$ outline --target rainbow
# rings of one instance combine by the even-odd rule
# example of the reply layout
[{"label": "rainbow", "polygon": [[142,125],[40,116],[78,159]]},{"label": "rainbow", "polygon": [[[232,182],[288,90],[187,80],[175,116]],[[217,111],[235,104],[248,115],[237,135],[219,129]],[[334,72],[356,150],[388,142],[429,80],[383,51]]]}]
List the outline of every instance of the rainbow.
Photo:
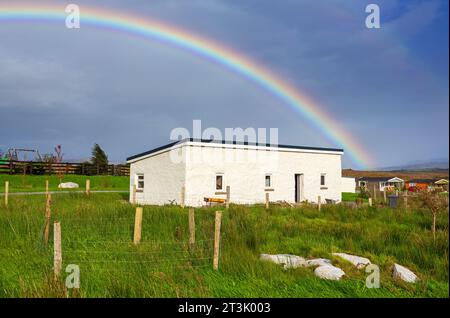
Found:
[{"label": "rainbow", "polygon": [[[332,114],[327,114],[320,106],[307,96],[265,68],[244,56],[224,47],[215,42],[181,30],[171,25],[150,19],[107,10],[101,8],[87,7],[83,5],[81,9],[81,27],[86,25],[104,29],[113,30],[165,43],[192,53],[202,58],[213,62],[249,80],[279,99],[286,105],[302,116],[332,142],[345,149],[350,159],[361,168],[365,168],[370,165],[370,156],[357,141],[332,118]],[[64,27],[66,17],[65,6],[50,4],[22,4],[16,5],[15,1],[8,4],[0,4],[0,21],[15,22],[39,21],[54,22]]]}]

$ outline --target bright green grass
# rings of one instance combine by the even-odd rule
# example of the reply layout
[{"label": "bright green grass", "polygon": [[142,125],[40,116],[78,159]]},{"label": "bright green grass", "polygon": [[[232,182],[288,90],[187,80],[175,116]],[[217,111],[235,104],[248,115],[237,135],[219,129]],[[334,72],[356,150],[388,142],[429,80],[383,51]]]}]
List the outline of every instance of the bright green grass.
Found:
[{"label": "bright green grass", "polygon": [[[155,207],[144,207],[142,242],[138,247],[131,244],[133,235],[134,207],[127,203],[125,194],[110,193],[87,196],[80,194],[53,195],[52,219],[61,221],[62,232],[63,268],[70,263],[80,264],[81,286],[79,292],[68,291],[68,297],[448,297],[449,264],[448,213],[439,216],[437,237],[435,243],[429,230],[431,222],[429,215],[419,210],[414,211],[368,208],[350,209],[339,206],[322,206],[320,213],[315,207],[293,208],[272,207],[267,211],[261,206],[231,206],[229,210],[223,212],[220,266],[218,272],[212,269],[212,241],[214,229],[214,208],[195,209],[197,245],[196,250],[188,252],[188,211],[175,206]],[[48,248],[42,244],[45,200],[40,196],[12,197],[6,209],[0,201],[0,297],[65,297],[63,282],[66,274],[63,269],[61,281],[54,282],[52,278],[52,231]],[[286,270],[275,264],[263,262],[258,259],[260,253],[290,253],[306,257],[328,257],[346,272],[346,278],[340,281],[328,281],[315,278],[312,269],[305,268]],[[369,289],[365,287],[366,273],[339,259],[332,257],[331,252],[352,253],[370,258],[381,269],[381,289]],[[408,284],[392,279],[390,274],[395,261],[418,273],[421,280],[418,284]]]},{"label": "bright green grass", "polygon": [[[3,193],[5,186],[5,181],[9,181],[9,192],[40,192],[45,191],[45,181],[49,179],[49,190],[58,190],[59,178],[55,175],[12,175],[0,174],[0,192]],[[129,190],[129,177],[109,176],[95,176],[73,175],[68,174],[63,177],[63,182],[74,182],[80,185],[80,189],[84,189],[86,184],[86,180],[90,178],[91,190]],[[71,189],[63,189],[66,191]]]},{"label": "bright green grass", "polygon": [[[358,197],[358,193],[356,193],[342,192],[342,196],[341,197],[342,201],[347,202],[354,202],[360,197]],[[363,202],[367,202],[369,200],[366,198],[361,198]]]},{"label": "bright green grass", "polygon": [[358,197],[358,194],[356,193],[342,192],[342,201],[349,202],[355,202],[357,197]]}]

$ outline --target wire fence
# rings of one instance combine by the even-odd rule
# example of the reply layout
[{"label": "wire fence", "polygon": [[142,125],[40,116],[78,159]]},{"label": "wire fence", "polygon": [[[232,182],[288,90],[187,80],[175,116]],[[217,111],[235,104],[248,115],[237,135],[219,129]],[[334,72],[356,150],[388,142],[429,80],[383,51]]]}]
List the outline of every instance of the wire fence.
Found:
[{"label": "wire fence", "polygon": [[[63,227],[60,244],[61,263],[62,267],[72,264],[78,265],[82,270],[95,271],[118,271],[147,272],[152,270],[169,269],[182,269],[213,268],[216,250],[220,244],[216,246],[218,238],[204,238],[205,233],[193,242],[189,239],[176,237],[176,235],[171,239],[145,238],[137,243],[132,241],[132,235],[136,230],[135,226],[133,230],[134,217],[119,217],[108,218],[102,217],[95,218],[95,236],[113,229],[112,234],[119,239],[105,240],[88,238],[84,239],[79,233],[93,230],[92,223],[87,222],[81,217],[68,217],[61,220]],[[45,226],[42,226],[36,236],[36,243],[33,249],[0,248],[0,255],[8,255],[8,257],[16,257],[21,260],[25,259],[30,252],[48,259],[48,264],[52,264],[52,258],[56,257],[53,251],[52,240],[46,245],[42,244]],[[125,230],[117,232],[121,228]],[[222,235],[221,240],[225,239]]]}]

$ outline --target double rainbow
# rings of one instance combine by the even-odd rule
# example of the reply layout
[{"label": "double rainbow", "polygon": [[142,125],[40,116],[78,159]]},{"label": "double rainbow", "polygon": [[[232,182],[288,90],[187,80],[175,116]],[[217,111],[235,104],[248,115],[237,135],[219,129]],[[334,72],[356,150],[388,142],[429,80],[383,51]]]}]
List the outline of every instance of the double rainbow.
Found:
[{"label": "double rainbow", "polygon": [[[232,51],[217,43],[183,31],[176,27],[162,23],[158,21],[108,10],[101,8],[87,7],[83,5],[81,9],[81,27],[86,25],[106,29],[118,31],[128,34],[162,42],[192,53],[204,59],[212,61],[253,82],[274,96],[280,99],[286,105],[305,118],[311,125],[317,129],[331,141],[337,145],[344,148],[350,159],[361,168],[367,167],[370,163],[369,155],[350,134],[340,127],[337,122],[316,103],[295,88],[272,73],[267,69],[259,65],[242,55]],[[53,4],[24,4],[18,5],[12,2],[8,4],[0,4],[0,21],[38,21],[55,22],[65,27],[66,12],[65,7]]]}]

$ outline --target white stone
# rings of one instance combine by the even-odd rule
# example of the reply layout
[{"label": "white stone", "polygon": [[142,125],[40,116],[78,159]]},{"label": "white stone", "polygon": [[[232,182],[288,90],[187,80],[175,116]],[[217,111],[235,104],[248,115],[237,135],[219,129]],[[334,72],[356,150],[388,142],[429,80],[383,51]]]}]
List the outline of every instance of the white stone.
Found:
[{"label": "white stone", "polygon": [[73,188],[79,188],[79,185],[77,183],[71,182],[68,182],[64,183],[60,183],[58,186],[58,188],[68,189]]},{"label": "white stone", "polygon": [[395,263],[393,269],[393,277],[396,278],[397,278],[410,283],[415,283],[418,279],[418,278],[412,271],[405,267]]},{"label": "white stone", "polygon": [[356,267],[359,269],[361,269],[365,267],[367,265],[371,264],[371,261],[367,258],[362,257],[348,254],[344,253],[333,253],[333,255],[337,256],[351,263]]},{"label": "white stone", "polygon": [[323,265],[318,267],[314,270],[314,274],[319,277],[324,279],[333,280],[340,280],[341,277],[345,275],[345,272],[341,269],[337,267],[330,265]]},{"label": "white stone", "polygon": [[309,267],[322,266],[326,265],[330,265],[332,264],[331,260],[323,258],[317,258],[315,259],[307,260],[306,262],[306,266]]},{"label": "white stone", "polygon": [[302,267],[306,266],[306,262],[304,258],[296,255],[286,254],[261,254],[260,256],[260,260],[269,261],[270,261],[274,263],[283,265],[284,269]]}]

